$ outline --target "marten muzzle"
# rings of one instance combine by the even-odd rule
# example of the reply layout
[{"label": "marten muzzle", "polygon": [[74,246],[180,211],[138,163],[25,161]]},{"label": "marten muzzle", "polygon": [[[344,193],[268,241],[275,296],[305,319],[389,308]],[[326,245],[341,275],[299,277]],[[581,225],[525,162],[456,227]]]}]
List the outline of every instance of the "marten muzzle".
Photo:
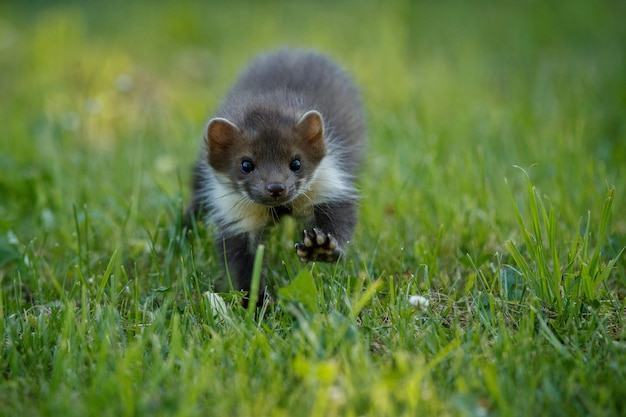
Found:
[{"label": "marten muzzle", "polygon": [[281,183],[269,183],[266,188],[270,196],[276,199],[282,197],[286,189],[285,185]]}]

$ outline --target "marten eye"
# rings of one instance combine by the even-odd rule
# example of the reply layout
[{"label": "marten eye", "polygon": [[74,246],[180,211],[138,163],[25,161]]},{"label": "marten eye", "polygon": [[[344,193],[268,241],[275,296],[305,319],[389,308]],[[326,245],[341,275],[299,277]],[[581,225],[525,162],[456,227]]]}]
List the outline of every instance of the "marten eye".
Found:
[{"label": "marten eye", "polygon": [[296,173],[301,171],[301,163],[299,159],[293,159],[290,163],[289,167],[291,171],[296,172]]},{"label": "marten eye", "polygon": [[251,161],[247,160],[243,160],[241,163],[240,168],[240,172],[244,174],[248,174],[252,172],[254,169],[255,168],[253,163]]}]

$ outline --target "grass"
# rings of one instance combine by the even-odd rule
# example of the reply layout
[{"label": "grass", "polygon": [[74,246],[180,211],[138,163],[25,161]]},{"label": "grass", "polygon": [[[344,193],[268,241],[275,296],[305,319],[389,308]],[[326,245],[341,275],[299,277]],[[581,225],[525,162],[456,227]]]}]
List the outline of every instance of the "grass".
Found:
[{"label": "grass", "polygon": [[[0,315],[0,415],[73,415],[386,416],[419,415],[515,416],[623,415],[626,408],[626,222],[623,216],[626,205],[626,100],[624,6],[614,2],[377,2],[161,3],[139,1],[88,5],[76,2],[0,4]],[[267,240],[263,254],[275,303],[247,311],[238,305],[241,295],[224,289],[224,275],[208,229],[184,237],[180,227],[192,164],[199,145],[202,127],[242,65],[258,51],[286,44],[313,47],[330,53],[352,71],[363,90],[369,124],[369,150],[360,183],[363,195],[359,226],[347,258],[336,265],[301,265],[292,250],[300,226],[288,221]],[[414,307],[408,301],[414,294],[428,298],[428,306]]]}]

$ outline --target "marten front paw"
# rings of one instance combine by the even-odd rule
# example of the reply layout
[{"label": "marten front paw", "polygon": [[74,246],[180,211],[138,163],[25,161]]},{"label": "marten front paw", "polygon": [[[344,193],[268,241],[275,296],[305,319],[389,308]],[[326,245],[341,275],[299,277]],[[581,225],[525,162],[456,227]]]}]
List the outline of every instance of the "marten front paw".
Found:
[{"label": "marten front paw", "polygon": [[295,248],[298,256],[302,262],[314,261],[327,262],[336,262],[341,253],[337,240],[330,234],[325,233],[317,228],[313,228],[312,231],[304,230],[303,237],[303,242],[296,243]]}]

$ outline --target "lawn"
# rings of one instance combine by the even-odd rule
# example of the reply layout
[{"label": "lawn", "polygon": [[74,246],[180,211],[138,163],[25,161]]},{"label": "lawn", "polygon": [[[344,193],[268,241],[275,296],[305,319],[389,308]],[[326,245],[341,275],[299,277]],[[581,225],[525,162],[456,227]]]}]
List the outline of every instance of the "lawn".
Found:
[{"label": "lawn", "polygon": [[[146,2],[2,2],[0,17],[0,415],[5,416],[585,416],[626,415],[626,206],[626,5],[615,1],[464,1]],[[257,310],[240,307],[241,294],[228,290],[209,227],[185,235],[180,220],[190,193],[190,171],[200,145],[204,125],[243,66],[258,52],[282,46],[314,48],[329,54],[350,71],[361,88],[368,119],[368,151],[358,182],[362,195],[359,225],[346,257],[336,265],[300,264],[292,247],[302,228],[289,218],[265,241],[264,254],[273,302]]]}]

